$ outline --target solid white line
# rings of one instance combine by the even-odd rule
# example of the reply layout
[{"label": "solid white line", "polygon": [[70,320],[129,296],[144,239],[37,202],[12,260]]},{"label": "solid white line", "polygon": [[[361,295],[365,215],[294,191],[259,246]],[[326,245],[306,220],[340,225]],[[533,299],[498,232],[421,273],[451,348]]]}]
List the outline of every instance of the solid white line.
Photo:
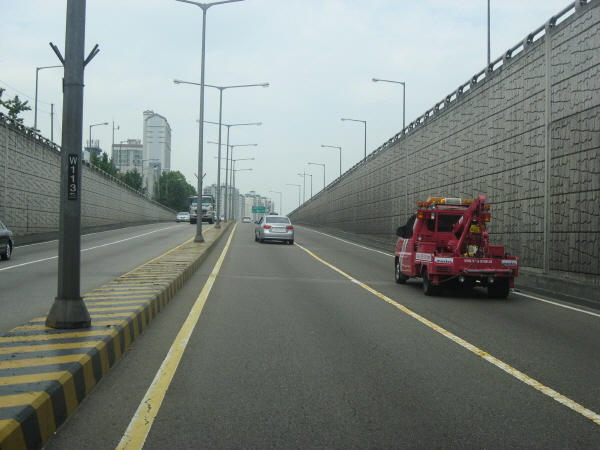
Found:
[{"label": "solid white line", "polygon": [[312,252],[300,245],[296,245],[317,260],[329,267],[341,275],[359,285],[363,288],[402,311],[413,318],[458,344],[509,374],[519,380],[583,416],[592,421],[596,424],[600,426],[600,415],[539,382],[520,371],[507,364],[450,332],[388,297],[365,284],[357,280],[348,274],[322,259]]},{"label": "solid white line", "polygon": [[[600,314],[595,313],[585,310],[574,307],[571,307],[563,304],[540,298],[535,296],[513,291],[513,294],[520,295],[531,299],[561,307],[575,311],[598,317],[600,317]],[[384,252],[360,245],[354,243],[325,233],[320,232],[307,228],[301,227],[297,227],[323,235],[343,242],[352,245],[368,250],[388,256],[395,256]]]},{"label": "solid white line", "polygon": [[230,246],[237,224],[235,224],[227,242],[213,270],[173,343],[167,355],[145,395],[119,444],[116,450],[123,450],[142,449],[171,382],[183,355],[188,342],[197,323]]},{"label": "solid white line", "polygon": [[[113,242],[92,247],[80,250],[83,252],[100,248],[120,243],[141,237],[158,232],[166,230],[174,227],[170,227],[162,229],[153,231],[138,235],[128,238]],[[0,269],[0,271],[3,271],[23,266],[41,262],[49,260],[58,258],[58,256],[55,256],[42,259],[19,264],[4,268]]]},{"label": "solid white line", "polygon": [[559,303],[544,299],[530,295],[519,292],[514,292],[512,293],[518,295],[533,299],[538,301],[548,303],[557,306],[583,313],[598,317],[600,317],[600,314],[596,313],[569,306]]},{"label": "solid white line", "polygon": [[[57,242],[58,242],[58,239],[53,239],[55,240],[51,240],[29,244],[19,245],[16,247],[20,249],[33,246],[37,246],[50,243]],[[108,230],[102,231],[89,233],[81,235],[83,239],[83,237],[91,236],[93,235],[123,230],[123,228],[118,228],[120,229]],[[174,225],[155,231],[161,231],[169,229],[177,226],[178,225]]]},{"label": "solid white line", "polygon": [[394,257],[394,255],[389,253],[363,246],[343,239],[324,233],[320,232],[310,229],[302,227],[297,227],[303,229],[335,239],[354,246],[374,252],[382,254],[388,256]]}]

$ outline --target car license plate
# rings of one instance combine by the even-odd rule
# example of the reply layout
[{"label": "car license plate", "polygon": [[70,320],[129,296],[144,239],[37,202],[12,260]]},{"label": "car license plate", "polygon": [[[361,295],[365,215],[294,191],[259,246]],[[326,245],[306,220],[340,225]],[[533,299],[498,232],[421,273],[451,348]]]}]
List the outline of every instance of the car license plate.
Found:
[{"label": "car license plate", "polygon": [[285,232],[285,228],[281,227],[273,227],[272,230],[274,232]]}]

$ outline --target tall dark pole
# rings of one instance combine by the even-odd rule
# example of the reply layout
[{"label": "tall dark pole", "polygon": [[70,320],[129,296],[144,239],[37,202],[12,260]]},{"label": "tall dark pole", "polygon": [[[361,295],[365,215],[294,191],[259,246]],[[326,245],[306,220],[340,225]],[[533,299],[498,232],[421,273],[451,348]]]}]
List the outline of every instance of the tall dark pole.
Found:
[{"label": "tall dark pole", "polygon": [[[200,101],[199,124],[199,143],[198,166],[198,174],[203,174],[203,137],[204,115],[204,92],[205,70],[205,44],[206,16],[207,8],[202,6],[203,15],[202,38],[201,63]],[[203,242],[205,241],[202,234],[202,220],[201,213],[203,189],[203,178],[201,175],[198,179],[198,198],[197,207],[199,210],[199,214],[197,214],[196,227],[197,225],[196,232],[195,242]]]},{"label": "tall dark pole", "polygon": [[220,178],[221,166],[221,154],[222,122],[222,102],[223,92],[224,88],[219,88],[220,95],[219,118],[218,144],[218,159],[217,182],[217,197],[216,202],[217,216],[216,221],[215,228],[221,228],[220,222],[221,212],[221,203],[220,199],[222,191],[221,186]]},{"label": "tall dark pole", "polygon": [[490,32],[490,0],[488,0],[487,5],[487,67],[489,68],[491,60],[491,54],[490,43],[491,39]]},{"label": "tall dark pole", "polygon": [[[233,192],[231,190],[229,184],[233,181],[229,179],[229,145],[230,129],[231,125],[224,125],[227,126],[226,159],[226,179],[225,184],[226,188],[225,201],[225,209],[224,213],[226,218],[229,220],[233,220],[233,215],[230,211],[230,207],[233,196]],[[231,194],[231,200],[228,199]]]},{"label": "tall dark pole", "polygon": [[[193,4],[201,8],[203,12],[202,39],[201,64],[200,100],[199,129],[198,174],[203,174],[203,141],[204,113],[205,61],[206,14],[208,8],[215,5],[230,3],[243,0],[226,0],[215,2],[208,4],[201,3],[188,0],[177,0],[181,2]],[[205,241],[202,234],[202,221],[200,216],[197,221],[197,225],[195,242],[203,242]],[[202,200],[203,175],[198,177],[198,208],[201,208]]]},{"label": "tall dark pole", "polygon": [[[46,320],[46,326],[54,328],[79,328],[91,326],[91,318],[80,294],[81,206],[82,149],[83,121],[84,66],[93,56],[94,50],[85,61],[84,57],[85,35],[85,16],[86,4],[85,0],[68,0],[67,4],[65,57],[63,61],[64,69],[64,81],[61,165],[59,234],[58,265],[58,288],[57,295]],[[54,51],[59,55],[58,49],[53,46]]]}]

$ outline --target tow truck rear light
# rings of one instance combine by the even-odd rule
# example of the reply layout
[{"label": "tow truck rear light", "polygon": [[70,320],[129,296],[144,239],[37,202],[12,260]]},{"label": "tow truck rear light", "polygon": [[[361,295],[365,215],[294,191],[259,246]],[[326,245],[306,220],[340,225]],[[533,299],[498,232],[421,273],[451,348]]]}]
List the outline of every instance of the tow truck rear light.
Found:
[{"label": "tow truck rear light", "polygon": [[481,217],[484,222],[490,222],[491,220],[491,214],[488,212],[483,212],[482,214],[481,212]]},{"label": "tow truck rear light", "polygon": [[266,229],[270,229],[273,227],[270,225],[265,225],[267,224],[263,225],[263,228]]},{"label": "tow truck rear light", "polygon": [[425,211],[418,211],[417,214],[417,218],[420,219],[430,219],[431,217],[431,212]]},{"label": "tow truck rear light", "polygon": [[485,206],[484,204],[484,209],[485,211],[489,211],[491,208],[492,207],[488,204],[486,204]]},{"label": "tow truck rear light", "polygon": [[432,204],[432,203],[443,204],[445,199],[440,197],[430,197],[427,199],[427,203]]},{"label": "tow truck rear light", "polygon": [[473,199],[453,198],[431,197],[426,200],[431,204],[439,204],[463,206],[467,206],[472,204],[474,200]]}]

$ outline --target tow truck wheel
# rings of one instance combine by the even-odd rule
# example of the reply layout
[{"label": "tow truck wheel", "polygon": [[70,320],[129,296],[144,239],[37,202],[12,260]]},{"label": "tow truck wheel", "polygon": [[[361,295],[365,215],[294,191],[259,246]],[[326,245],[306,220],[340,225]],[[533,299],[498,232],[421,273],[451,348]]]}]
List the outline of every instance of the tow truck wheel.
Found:
[{"label": "tow truck wheel", "polygon": [[498,299],[506,299],[508,296],[510,291],[509,278],[497,278],[493,283],[488,285],[487,289],[488,297]]},{"label": "tow truck wheel", "polygon": [[436,295],[438,290],[438,286],[435,286],[432,281],[432,280],[429,279],[426,269],[423,273],[423,291],[426,296],[432,296]]},{"label": "tow truck wheel", "polygon": [[409,277],[408,277],[401,272],[400,264],[399,259],[396,263],[395,268],[395,280],[397,284],[405,284]]}]

